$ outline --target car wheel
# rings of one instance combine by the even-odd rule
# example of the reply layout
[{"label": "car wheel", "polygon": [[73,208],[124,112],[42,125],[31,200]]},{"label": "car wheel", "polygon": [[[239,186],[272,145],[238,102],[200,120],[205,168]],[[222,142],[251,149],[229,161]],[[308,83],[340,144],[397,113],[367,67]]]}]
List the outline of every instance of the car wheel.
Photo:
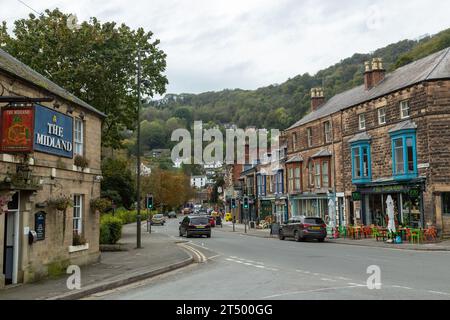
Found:
[{"label": "car wheel", "polygon": [[207,238],[211,238],[211,234],[209,234],[208,233]]},{"label": "car wheel", "polygon": [[186,232],[186,238],[191,238],[191,234],[187,231]]},{"label": "car wheel", "polygon": [[299,232],[297,231],[294,232],[294,237],[295,241],[299,242],[302,241],[302,237],[301,239]]},{"label": "car wheel", "polygon": [[323,243],[325,240],[325,238],[320,238],[317,240],[321,243]]},{"label": "car wheel", "polygon": [[281,232],[280,231],[279,238],[282,242],[283,240],[284,242],[285,238]]}]

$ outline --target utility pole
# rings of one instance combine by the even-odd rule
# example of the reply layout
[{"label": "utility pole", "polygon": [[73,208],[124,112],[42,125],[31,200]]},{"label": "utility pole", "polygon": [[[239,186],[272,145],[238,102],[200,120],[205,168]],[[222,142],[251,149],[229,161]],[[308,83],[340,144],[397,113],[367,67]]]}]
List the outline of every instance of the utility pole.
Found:
[{"label": "utility pole", "polygon": [[141,134],[140,130],[141,124],[141,67],[141,52],[138,48],[138,62],[137,85],[138,101],[137,120],[138,124],[137,125],[137,182],[137,249],[142,249],[141,240]]}]

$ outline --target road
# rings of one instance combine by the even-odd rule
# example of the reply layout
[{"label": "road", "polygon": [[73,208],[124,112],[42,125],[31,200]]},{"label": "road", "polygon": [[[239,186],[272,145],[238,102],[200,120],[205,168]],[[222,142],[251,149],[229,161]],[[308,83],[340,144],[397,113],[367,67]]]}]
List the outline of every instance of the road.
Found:
[{"label": "road", "polygon": [[[425,299],[430,300],[450,300],[450,274],[447,269],[450,264],[450,252],[427,252],[340,245],[336,244],[312,242],[301,243],[253,237],[221,231],[225,229],[214,229],[212,239],[200,238],[189,239],[188,247],[198,250],[202,262],[168,274],[115,290],[94,295],[87,299],[140,300],[144,299],[159,300],[280,300],[380,300],[384,299],[405,300]],[[178,239],[178,220],[171,220],[165,227],[153,227],[153,231],[163,233]],[[369,288],[367,284],[369,276],[367,269],[372,266],[379,267],[381,288]],[[372,285],[378,281],[369,281]]]}]

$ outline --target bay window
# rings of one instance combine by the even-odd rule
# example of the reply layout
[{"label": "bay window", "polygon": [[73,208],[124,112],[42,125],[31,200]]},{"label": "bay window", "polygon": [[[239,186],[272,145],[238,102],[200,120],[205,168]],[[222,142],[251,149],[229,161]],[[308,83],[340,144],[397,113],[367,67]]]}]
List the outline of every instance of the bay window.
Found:
[{"label": "bay window", "polygon": [[308,168],[308,179],[309,185],[310,187],[314,186],[314,166],[313,161],[309,161]]},{"label": "bay window", "polygon": [[329,188],[330,186],[330,160],[327,158],[319,158],[321,159],[316,159],[314,165],[314,180],[315,188],[319,189],[324,188]]},{"label": "bay window", "polygon": [[288,167],[288,189],[290,193],[301,192],[301,164],[300,163],[298,164],[289,165]]},{"label": "bay window", "polygon": [[412,179],[418,176],[417,165],[416,142],[416,136],[415,129],[409,129],[391,133],[392,145],[393,168],[393,172],[394,178],[399,179]]},{"label": "bay window", "polygon": [[354,184],[358,184],[370,182],[372,178],[371,167],[371,162],[370,143],[367,141],[360,141],[352,144],[352,179]]}]

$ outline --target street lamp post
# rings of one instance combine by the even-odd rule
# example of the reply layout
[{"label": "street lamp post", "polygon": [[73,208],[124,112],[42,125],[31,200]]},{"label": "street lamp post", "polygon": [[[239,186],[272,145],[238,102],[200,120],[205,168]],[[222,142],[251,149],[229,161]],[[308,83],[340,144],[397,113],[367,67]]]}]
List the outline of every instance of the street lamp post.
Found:
[{"label": "street lamp post", "polygon": [[141,124],[141,52],[142,51],[138,50],[138,63],[137,86],[138,99],[137,122],[138,120],[137,129],[137,249],[142,249],[141,240],[141,134],[140,130]]}]

